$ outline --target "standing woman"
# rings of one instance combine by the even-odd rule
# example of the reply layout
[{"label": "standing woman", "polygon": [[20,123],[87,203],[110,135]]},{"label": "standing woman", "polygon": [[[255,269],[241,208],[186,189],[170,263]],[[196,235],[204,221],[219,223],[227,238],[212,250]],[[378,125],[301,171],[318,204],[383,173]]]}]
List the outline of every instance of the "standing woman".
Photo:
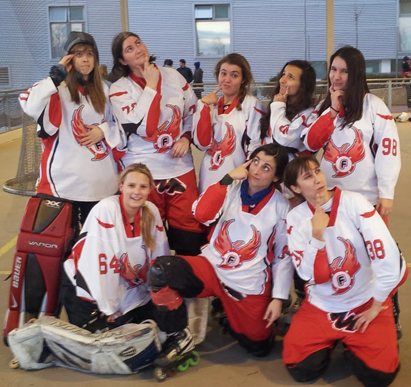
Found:
[{"label": "standing woman", "polygon": [[180,254],[193,255],[199,254],[203,238],[202,228],[191,213],[191,206],[198,196],[197,186],[190,146],[192,125],[192,116],[196,108],[196,97],[186,81],[176,70],[166,67],[158,67],[151,62],[156,58],[151,57],[146,46],[136,34],[129,32],[121,32],[114,37],[112,44],[114,68],[122,69],[124,76],[111,86],[110,97],[116,118],[128,136],[128,150],[122,161],[125,166],[138,162],[143,162],[151,169],[155,182],[155,188],[151,191],[150,200],[159,208],[163,221],[168,221],[168,235],[171,247]]},{"label": "standing woman", "polygon": [[276,141],[280,145],[290,148],[289,150],[293,153],[305,151],[306,149],[301,139],[301,133],[308,125],[309,119],[314,109],[314,94],[316,82],[316,74],[314,69],[309,62],[301,60],[293,60],[285,64],[279,75],[279,80],[275,89],[268,113],[261,120],[261,138],[263,139],[267,137],[266,142]]},{"label": "standing woman", "polygon": [[363,195],[339,189],[329,190],[323,173],[315,157],[296,157],[287,166],[285,172],[285,183],[296,195],[300,195],[305,201],[290,211],[287,217],[288,246],[297,272],[307,283],[307,297],[293,319],[289,330],[284,339],[283,360],[291,375],[300,383],[316,379],[324,373],[330,361],[330,356],[337,341],[343,341],[345,354],[352,365],[354,374],[366,386],[388,386],[394,379],[399,369],[398,347],[393,316],[391,310],[391,295],[406,279],[408,272],[407,265],[381,217]]},{"label": "standing woman", "polygon": [[43,150],[40,168],[40,177],[36,193],[41,196],[56,197],[73,201],[73,209],[80,212],[80,222],[84,223],[88,213],[98,201],[115,193],[117,189],[117,169],[112,153],[126,141],[113,122],[111,108],[108,100],[109,90],[102,78],[99,69],[99,59],[97,46],[92,36],[83,32],[71,32],[65,46],[67,53],[56,66],[52,66],[49,77],[37,83],[20,95],[20,103],[25,113],[35,118],[38,124],[37,133],[42,140]]},{"label": "standing woman", "polygon": [[357,49],[350,46],[345,46],[335,52],[330,59],[330,66],[328,78],[329,86],[328,94],[319,107],[316,121],[303,132],[303,141],[308,150],[315,151],[325,147],[321,163],[321,168],[326,176],[328,187],[337,187],[361,193],[374,205],[381,216],[386,217],[392,210],[395,188],[401,167],[400,146],[396,125],[390,112],[382,100],[376,96],[370,93],[366,82],[365,61],[361,52]]},{"label": "standing woman", "polygon": [[[220,180],[229,172],[245,162],[254,149],[261,145],[260,134],[260,120],[264,109],[262,103],[250,94],[250,87],[253,77],[249,63],[241,54],[233,53],[224,57],[217,63],[214,73],[219,86],[215,90],[198,101],[197,110],[194,115],[194,131],[193,142],[201,150],[206,152],[201,164],[199,189],[201,194],[209,186]],[[222,91],[223,96],[219,98],[216,93]]]}]

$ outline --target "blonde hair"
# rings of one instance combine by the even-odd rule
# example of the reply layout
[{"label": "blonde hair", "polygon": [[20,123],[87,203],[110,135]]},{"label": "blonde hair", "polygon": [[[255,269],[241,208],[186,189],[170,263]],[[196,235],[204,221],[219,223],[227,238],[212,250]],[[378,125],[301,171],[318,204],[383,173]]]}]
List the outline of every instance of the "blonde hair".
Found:
[{"label": "blonde hair", "polygon": [[[140,228],[142,237],[144,242],[151,251],[155,251],[154,250],[156,246],[156,242],[152,234],[152,230],[155,224],[155,218],[153,213],[147,205],[143,205],[142,210],[142,215],[140,221]],[[149,181],[150,187],[154,187],[154,180],[150,171],[145,164],[139,163],[135,163],[137,164],[132,164],[125,168],[120,174],[118,178],[118,184],[124,184],[126,177],[129,173],[136,172],[140,173],[148,177]]]},{"label": "blonde hair", "polygon": [[[103,89],[103,79],[99,67],[98,58],[98,54],[92,46],[87,44],[80,43],[75,45],[71,48],[70,53],[74,53],[74,49],[81,51],[87,48],[92,48],[94,55],[94,67],[84,85],[85,97],[90,99],[96,112],[100,114],[104,114],[106,109],[107,99]],[[79,105],[80,102],[80,97],[78,89],[79,84],[78,79],[78,74],[73,65],[68,73],[65,81],[70,93],[72,101]]]}]

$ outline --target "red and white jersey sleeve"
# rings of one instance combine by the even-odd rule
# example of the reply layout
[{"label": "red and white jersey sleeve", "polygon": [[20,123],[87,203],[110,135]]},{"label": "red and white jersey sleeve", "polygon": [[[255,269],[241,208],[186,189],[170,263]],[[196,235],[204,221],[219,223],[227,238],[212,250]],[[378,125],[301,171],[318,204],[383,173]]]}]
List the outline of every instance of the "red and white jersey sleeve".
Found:
[{"label": "red and white jersey sleeve", "polygon": [[271,103],[270,108],[271,112],[270,117],[270,127],[272,131],[272,136],[275,141],[281,145],[298,149],[298,151],[302,151],[306,150],[305,146],[301,139],[302,131],[309,126],[309,120],[314,109],[313,107],[307,108],[299,113],[290,121],[286,116],[286,103],[276,101]]},{"label": "red and white jersey sleeve", "polygon": [[208,224],[218,219],[209,244],[204,247],[201,254],[206,257],[213,266],[219,279],[227,286],[243,294],[263,294],[268,280],[272,278],[272,283],[268,282],[268,286],[272,286],[272,297],[283,299],[288,298],[294,270],[291,259],[288,254],[285,219],[289,208],[289,203],[275,188],[258,204],[250,211],[249,206],[243,206],[240,195],[241,182],[237,181],[228,186],[221,186],[219,182],[211,186],[203,193],[193,207],[196,218]]},{"label": "red and white jersey sleeve", "polygon": [[343,190],[349,190],[363,194],[373,205],[377,204],[379,198],[393,199],[395,187],[401,167],[401,160],[399,146],[399,140],[396,126],[392,116],[383,101],[374,95],[367,93],[364,98],[363,107],[363,116],[351,126],[342,126],[343,119],[340,112],[334,120],[330,115],[330,109],[326,110],[313,124],[303,131],[302,135],[307,149],[315,151],[324,146],[324,151],[321,163],[321,167],[326,177],[329,188],[338,187]]},{"label": "red and white jersey sleeve", "polygon": [[110,92],[110,98],[116,119],[127,135],[128,139],[127,152],[122,160],[125,166],[138,162],[146,164],[152,172],[154,179],[165,179],[183,175],[193,169],[192,155],[190,151],[182,158],[172,158],[170,154],[173,146],[183,135],[191,140],[193,114],[196,108],[197,99],[193,91],[182,76],[174,69],[161,67],[159,70],[161,75],[156,91],[146,86],[145,81],[132,74],[119,80],[111,85]]},{"label": "red and white jersey sleeve", "polygon": [[[89,98],[84,95],[84,87],[79,87],[80,104],[73,102],[68,89],[64,81],[57,89],[51,78],[47,78],[34,85],[19,97],[23,110],[37,121],[37,134],[42,140],[43,150],[40,168],[40,179],[37,192],[76,201],[98,201],[115,193],[117,189],[117,167],[113,157],[113,152],[123,148],[125,144],[124,132],[116,126],[109,103],[104,114],[96,112]],[[90,125],[98,125],[104,134],[106,138],[91,146],[84,146],[80,144],[80,135],[87,132]],[[108,100],[108,87],[103,82],[103,89]]]},{"label": "red and white jersey sleeve", "polygon": [[200,150],[205,151],[204,157],[201,164],[200,173],[199,190],[201,194],[207,187],[222,179],[227,173],[244,162],[254,150],[262,144],[260,137],[260,120],[265,110],[261,102],[254,97],[247,95],[243,101],[241,111],[236,109],[237,100],[234,100],[232,104],[225,110],[223,108],[223,97],[220,98],[217,106],[211,108],[204,104],[200,99],[197,103],[197,110],[194,115],[193,130],[193,142]]},{"label": "red and white jersey sleeve", "polygon": [[370,202],[358,193],[342,191],[337,188],[331,201],[323,205],[324,211],[329,211],[330,221],[323,234],[324,242],[312,237],[311,219],[315,210],[306,201],[289,212],[287,219],[289,249],[296,269],[300,277],[308,282],[308,288],[309,301],[314,305],[322,310],[329,312],[345,312],[363,304],[372,298],[378,301],[383,302],[394,288],[401,282],[407,270],[406,264],[385,224]]},{"label": "red and white jersey sleeve", "polygon": [[70,276],[74,268],[76,288],[78,296],[87,300],[96,302],[100,311],[107,315],[117,312],[124,314],[137,307],[145,304],[150,300],[150,296],[147,285],[147,275],[151,261],[160,255],[169,255],[170,252],[167,239],[158,209],[151,202],[145,202],[155,216],[155,224],[152,230],[156,243],[156,249],[152,251],[146,247],[139,231],[139,222],[134,223],[134,230],[129,224],[125,225],[119,196],[112,196],[101,201],[91,211],[84,225],[79,240],[74,247],[71,255],[65,264],[66,271]]}]

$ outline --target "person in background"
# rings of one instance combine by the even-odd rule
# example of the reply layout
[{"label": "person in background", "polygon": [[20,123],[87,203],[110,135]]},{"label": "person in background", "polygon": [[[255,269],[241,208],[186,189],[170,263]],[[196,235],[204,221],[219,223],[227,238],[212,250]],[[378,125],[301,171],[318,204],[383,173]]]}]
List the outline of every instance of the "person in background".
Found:
[{"label": "person in background", "polygon": [[187,83],[191,83],[193,80],[193,74],[191,69],[187,67],[186,66],[186,60],[184,59],[180,59],[179,64],[179,68],[176,70],[186,79]]},{"label": "person in background", "polygon": [[168,67],[172,68],[173,66],[173,61],[170,59],[165,59],[164,62],[163,67]]},{"label": "person in background", "polygon": [[200,67],[200,62],[194,62],[195,71],[194,72],[193,81],[194,87],[195,85],[194,91],[198,99],[201,99],[202,93],[204,91],[203,86],[203,71]]}]

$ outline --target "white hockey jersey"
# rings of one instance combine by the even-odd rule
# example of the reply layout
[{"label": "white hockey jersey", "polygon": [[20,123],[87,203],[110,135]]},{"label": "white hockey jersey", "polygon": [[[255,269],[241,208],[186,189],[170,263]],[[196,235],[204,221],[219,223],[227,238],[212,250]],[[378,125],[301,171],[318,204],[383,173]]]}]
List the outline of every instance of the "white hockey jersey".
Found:
[{"label": "white hockey jersey", "polygon": [[[117,190],[117,167],[112,154],[125,146],[126,139],[122,130],[117,128],[112,116],[111,105],[107,103],[105,115],[96,112],[89,98],[84,95],[84,88],[79,86],[80,104],[72,102],[67,85],[63,81],[57,89],[50,77],[34,85],[25,92],[20,94],[19,100],[24,112],[34,118],[38,122],[37,134],[42,140],[43,151],[40,168],[40,179],[36,192],[75,201],[97,201],[114,194]],[[105,139],[90,147],[80,145],[78,136],[88,130],[86,125],[97,125],[104,133]],[[108,102],[109,93],[108,87],[103,83],[103,88]]]},{"label": "white hockey jersey", "polygon": [[400,146],[396,125],[390,112],[382,100],[374,95],[367,93],[364,98],[363,107],[363,116],[351,126],[342,127],[341,111],[334,120],[330,117],[330,109],[325,110],[323,114],[309,127],[304,130],[302,134],[305,146],[312,151],[317,151],[324,146],[324,152],[321,163],[321,168],[325,175],[329,188],[338,187],[343,190],[349,190],[361,193],[375,206],[379,198],[393,199],[395,187],[401,167]]},{"label": "white hockey jersey", "polygon": [[123,77],[111,85],[110,92],[110,98],[116,118],[128,136],[128,150],[122,160],[125,166],[135,163],[143,163],[147,165],[155,179],[165,179],[180,176],[194,169],[191,150],[182,158],[174,158],[170,156],[172,147],[176,141],[185,136],[191,141],[192,122],[193,114],[196,108],[197,99],[193,91],[184,78],[174,69],[161,67],[157,91],[145,86],[145,81],[137,77],[132,73],[127,77]]},{"label": "white hockey jersey", "polygon": [[354,192],[344,191],[336,188],[331,199],[321,207],[330,215],[328,227],[324,230],[323,235],[325,242],[312,238],[312,226],[311,222],[315,209],[306,201],[289,212],[287,219],[287,230],[290,253],[299,276],[304,280],[308,281],[308,301],[323,311],[339,313],[345,312],[362,305],[372,298],[382,303],[394,288],[399,284],[406,271],[406,264],[395,242],[382,219],[370,202],[360,194]]},{"label": "white hockey jersey", "polygon": [[[268,136],[269,138],[273,138],[277,143],[283,146],[294,148],[301,152],[307,150],[301,139],[302,131],[307,128],[314,108],[310,107],[302,111],[290,120],[286,116],[286,102],[273,101],[270,106],[271,113],[270,114],[270,130]],[[266,143],[270,143],[269,139],[267,139]]]},{"label": "white hockey jersey", "polygon": [[194,116],[193,129],[193,142],[199,149],[205,152],[201,165],[199,183],[199,189],[200,193],[204,192],[207,187],[222,179],[226,174],[238,166],[244,163],[253,151],[262,144],[260,137],[260,120],[265,110],[261,102],[254,97],[247,95],[242,104],[242,111],[236,110],[238,99],[236,98],[224,112],[223,97],[220,98],[217,106],[211,108],[199,100],[197,104],[197,110]]},{"label": "white hockey jersey", "polygon": [[137,213],[133,226],[129,222],[121,201],[122,196],[113,196],[103,200],[94,206],[87,218],[78,241],[75,245],[70,256],[65,262],[65,270],[75,286],[78,296],[87,300],[97,303],[99,310],[108,316],[116,312],[123,314],[137,307],[145,304],[151,299],[147,285],[147,274],[151,263],[157,256],[170,254],[168,242],[159,211],[155,205],[147,201],[145,205],[149,207],[155,217],[155,223],[152,230],[152,234],[156,242],[156,247],[153,252],[145,245],[140,232],[140,224],[141,210]]},{"label": "white hockey jersey", "polygon": [[261,202],[254,206],[243,205],[240,197],[241,181],[234,181],[230,186],[222,185],[218,182],[210,186],[193,205],[193,211],[197,220],[207,225],[217,222],[212,234],[209,244],[202,248],[201,254],[207,258],[214,268],[219,279],[227,286],[243,294],[255,295],[264,293],[266,283],[271,270],[272,278],[272,298],[288,299],[288,297],[294,271],[291,259],[288,253],[286,230],[286,217],[289,210],[289,202],[273,187],[270,193],[263,198]]}]

